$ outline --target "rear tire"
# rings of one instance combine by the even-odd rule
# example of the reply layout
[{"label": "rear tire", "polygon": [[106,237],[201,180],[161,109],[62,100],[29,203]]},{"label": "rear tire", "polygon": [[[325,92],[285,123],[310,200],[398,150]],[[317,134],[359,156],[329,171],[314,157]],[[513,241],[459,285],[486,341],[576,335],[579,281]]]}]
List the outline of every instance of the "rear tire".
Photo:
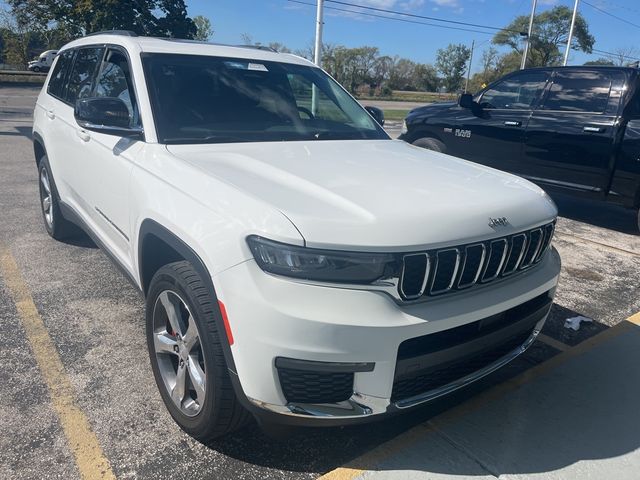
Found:
[{"label": "rear tire", "polygon": [[78,229],[73,223],[65,219],[60,208],[60,201],[57,189],[46,154],[40,159],[38,173],[39,171],[39,178],[40,204],[46,231],[53,238],[57,240],[63,240],[77,233]]},{"label": "rear tire", "polygon": [[204,443],[241,428],[251,419],[251,414],[241,406],[235,395],[223,353],[221,336],[225,333],[218,331],[216,317],[220,315],[219,307],[200,276],[188,261],[179,261],[161,267],[151,281],[146,301],[146,316],[147,340],[152,370],[164,404],[175,421],[187,434]]},{"label": "rear tire", "polygon": [[446,146],[440,141],[434,138],[424,137],[425,138],[420,138],[414,141],[412,144],[419,147],[438,152],[442,153],[446,153]]}]

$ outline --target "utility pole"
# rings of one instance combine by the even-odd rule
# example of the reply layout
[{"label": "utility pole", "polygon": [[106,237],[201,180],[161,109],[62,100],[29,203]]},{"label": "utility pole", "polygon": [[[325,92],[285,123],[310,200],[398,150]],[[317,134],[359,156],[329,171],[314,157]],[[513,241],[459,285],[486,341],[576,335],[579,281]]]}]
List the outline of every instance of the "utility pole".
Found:
[{"label": "utility pole", "polygon": [[574,8],[568,38],[564,57],[563,66],[566,66],[567,64],[570,52],[572,39],[574,30],[577,13],[578,8],[579,0],[575,0]]},{"label": "utility pole", "polygon": [[314,63],[319,67],[321,67],[322,59],[322,43],[323,21],[323,4],[324,0],[317,0],[317,8],[316,31],[315,44]]},{"label": "utility pole", "polygon": [[467,74],[465,86],[464,93],[467,93],[470,76],[471,69],[475,44],[475,40],[472,40],[471,50],[470,54],[469,63],[467,71]]},{"label": "utility pole", "polygon": [[532,32],[533,25],[536,8],[537,4],[537,0],[533,0],[527,37],[522,59],[521,66],[520,68],[522,69],[526,68],[527,57],[530,48]]}]

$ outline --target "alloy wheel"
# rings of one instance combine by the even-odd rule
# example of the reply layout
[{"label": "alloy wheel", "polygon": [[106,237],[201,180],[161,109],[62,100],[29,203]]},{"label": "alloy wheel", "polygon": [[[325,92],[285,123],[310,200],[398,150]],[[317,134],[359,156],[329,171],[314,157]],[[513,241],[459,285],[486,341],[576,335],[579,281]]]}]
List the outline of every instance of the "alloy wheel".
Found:
[{"label": "alloy wheel", "polygon": [[204,404],[206,392],[206,368],[201,341],[196,322],[184,300],[172,290],[164,290],[156,299],[153,314],[153,335],[155,355],[159,371],[166,389],[174,403],[184,415],[192,417],[198,414]]},{"label": "alloy wheel", "polygon": [[53,227],[54,215],[53,202],[53,198],[51,186],[47,170],[46,168],[42,168],[40,176],[41,190],[40,188],[41,195],[41,199],[42,207],[45,219],[47,225],[51,230]]}]

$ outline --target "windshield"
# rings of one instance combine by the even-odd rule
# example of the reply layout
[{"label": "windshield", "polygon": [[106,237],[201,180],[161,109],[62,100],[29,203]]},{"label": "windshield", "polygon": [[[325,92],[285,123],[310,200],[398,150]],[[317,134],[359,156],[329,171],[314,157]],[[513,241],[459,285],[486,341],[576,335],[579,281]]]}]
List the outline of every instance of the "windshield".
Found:
[{"label": "windshield", "polygon": [[311,140],[389,139],[386,133],[366,111],[332,79],[319,68],[276,62],[219,57],[164,54],[144,54],[143,63],[153,109],[159,142],[171,144],[253,142]]}]

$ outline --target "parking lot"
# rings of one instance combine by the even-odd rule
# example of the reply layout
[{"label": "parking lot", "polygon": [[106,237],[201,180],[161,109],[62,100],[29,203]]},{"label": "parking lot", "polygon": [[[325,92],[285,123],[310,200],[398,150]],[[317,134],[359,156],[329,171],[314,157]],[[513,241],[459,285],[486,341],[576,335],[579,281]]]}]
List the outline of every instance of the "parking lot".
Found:
[{"label": "parking lot", "polygon": [[[85,235],[64,243],[55,242],[44,231],[38,200],[38,182],[30,136],[31,114],[38,90],[32,87],[0,87],[0,327],[0,357],[3,367],[0,374],[0,479],[72,478],[228,478],[239,479],[286,478],[449,478],[464,476],[482,478],[636,478],[640,467],[640,416],[636,407],[640,386],[640,316],[640,241],[634,212],[603,203],[555,196],[561,214],[554,243],[563,258],[562,276],[552,313],[539,340],[527,353],[502,370],[471,387],[402,416],[379,423],[346,428],[297,430],[287,438],[274,440],[252,425],[229,437],[204,446],[183,433],[170,418],[156,389],[148,359],[144,328],[144,303],[141,295]],[[580,314],[594,320],[575,331],[564,327],[565,320]],[[396,124],[389,133],[397,137]]]}]

